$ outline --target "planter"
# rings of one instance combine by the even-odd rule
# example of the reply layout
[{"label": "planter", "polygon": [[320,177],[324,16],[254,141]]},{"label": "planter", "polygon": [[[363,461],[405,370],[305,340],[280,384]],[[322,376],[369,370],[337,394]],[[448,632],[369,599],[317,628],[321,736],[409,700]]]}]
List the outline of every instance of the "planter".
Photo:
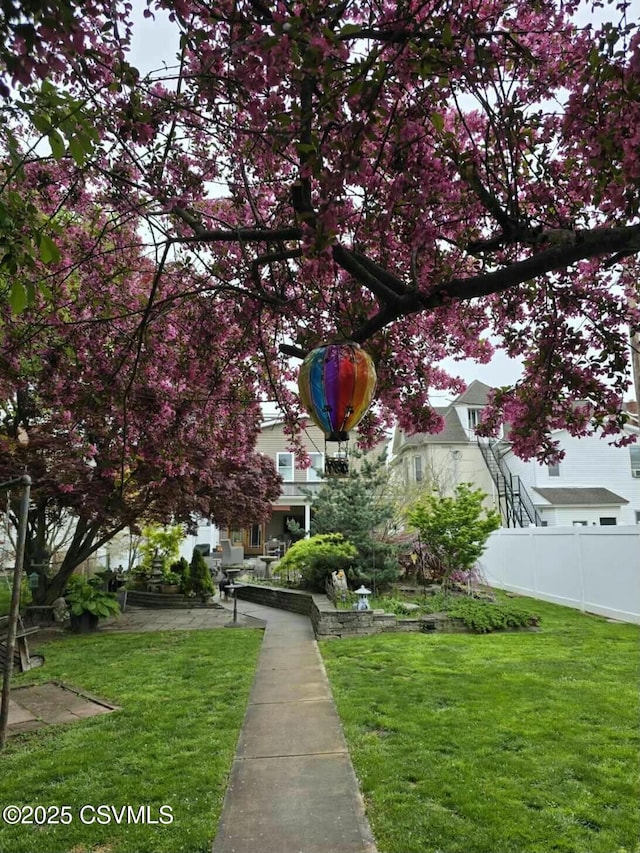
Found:
[{"label": "planter", "polygon": [[162,584],[160,588],[161,593],[166,594],[175,594],[179,593],[179,584]]},{"label": "planter", "polygon": [[78,616],[74,615],[70,615],[70,627],[72,632],[77,633],[89,633],[97,630],[99,621],[99,617],[92,613],[86,611]]}]

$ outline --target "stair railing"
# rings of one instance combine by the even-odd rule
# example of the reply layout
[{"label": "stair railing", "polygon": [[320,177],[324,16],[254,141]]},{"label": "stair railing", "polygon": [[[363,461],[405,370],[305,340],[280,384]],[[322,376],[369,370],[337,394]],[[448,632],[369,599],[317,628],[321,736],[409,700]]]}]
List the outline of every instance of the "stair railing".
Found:
[{"label": "stair railing", "polygon": [[477,437],[478,446],[494,481],[498,489],[499,500],[504,496],[507,526],[511,526],[511,519],[515,526],[523,527],[532,524],[542,527],[542,520],[519,476],[512,474],[503,456],[498,452],[497,442],[490,440],[482,440]]}]

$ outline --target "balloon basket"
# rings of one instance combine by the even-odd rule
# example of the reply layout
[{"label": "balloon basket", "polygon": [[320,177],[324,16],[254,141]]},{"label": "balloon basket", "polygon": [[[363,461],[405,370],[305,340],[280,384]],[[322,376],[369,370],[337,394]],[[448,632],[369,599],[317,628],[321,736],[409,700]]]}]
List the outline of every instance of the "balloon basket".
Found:
[{"label": "balloon basket", "polygon": [[325,477],[347,477],[349,474],[349,464],[347,456],[337,456],[333,457],[325,456]]}]

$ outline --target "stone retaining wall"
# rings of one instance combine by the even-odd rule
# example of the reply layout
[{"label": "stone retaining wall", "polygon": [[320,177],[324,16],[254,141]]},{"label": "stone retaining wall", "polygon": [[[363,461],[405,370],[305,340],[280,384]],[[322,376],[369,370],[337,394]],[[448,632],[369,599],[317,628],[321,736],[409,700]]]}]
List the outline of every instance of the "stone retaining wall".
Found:
[{"label": "stone retaining wall", "polygon": [[372,610],[364,611],[342,610],[336,608],[327,596],[296,590],[291,590],[263,585],[244,584],[236,589],[238,599],[299,613],[310,617],[315,634],[318,639],[338,638],[387,632],[463,632],[468,631],[461,620],[448,618],[445,614],[430,614],[414,618],[399,618],[392,614]]},{"label": "stone retaining wall", "polygon": [[[302,591],[285,589],[258,584],[242,584],[236,588],[236,594],[239,600],[246,600],[255,603],[301,614],[311,616],[313,600],[314,596],[310,593]],[[322,595],[317,598],[327,598]]]},{"label": "stone retaining wall", "polygon": [[127,591],[126,605],[131,606],[149,608],[168,608],[191,609],[209,608],[220,609],[221,605],[211,601],[203,602],[200,598],[194,597],[190,597],[180,594],[158,593],[131,589]]}]

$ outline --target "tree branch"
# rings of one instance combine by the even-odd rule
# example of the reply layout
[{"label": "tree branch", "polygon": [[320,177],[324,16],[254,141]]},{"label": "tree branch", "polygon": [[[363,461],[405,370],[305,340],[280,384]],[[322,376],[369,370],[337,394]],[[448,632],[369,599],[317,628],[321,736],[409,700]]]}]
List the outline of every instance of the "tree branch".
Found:
[{"label": "tree branch", "polygon": [[[386,305],[392,305],[399,304],[400,295],[407,291],[400,279],[396,278],[368,259],[349,250],[339,244],[335,244],[332,251],[335,262],[368,289]],[[387,286],[387,280],[392,281],[394,285],[393,289]],[[399,294],[399,288],[403,288]]]},{"label": "tree branch", "polygon": [[379,281],[396,294],[401,295],[407,292],[407,287],[401,279],[384,268],[361,253],[356,251],[349,252],[354,258],[363,268],[376,277]]},{"label": "tree branch", "polygon": [[612,228],[599,228],[588,231],[566,231],[558,232],[564,243],[551,239],[554,232],[548,232],[551,246],[524,260],[487,274],[463,279],[453,279],[439,288],[437,292],[429,295],[412,294],[404,299],[406,305],[412,298],[416,303],[416,311],[436,307],[452,299],[465,300],[500,292],[550,272],[563,270],[579,261],[620,252],[640,253],[640,225]]},{"label": "tree branch", "polygon": [[299,347],[292,345],[284,344],[279,345],[279,351],[283,354],[294,358],[303,359],[307,356],[307,352]]},{"label": "tree branch", "polygon": [[291,240],[300,240],[303,235],[303,230],[298,227],[292,226],[273,229],[259,228],[217,229],[210,230],[204,229],[198,233],[189,236],[168,238],[168,242],[173,244],[192,243],[221,242],[261,242],[270,243]]},{"label": "tree branch", "polygon": [[564,270],[579,261],[611,254],[634,254],[640,252],[640,225],[615,228],[602,228],[589,231],[562,232],[568,242],[563,245],[554,245],[526,259],[490,273],[462,279],[452,279],[432,293],[408,292],[403,296],[397,296],[382,307],[380,311],[355,330],[352,338],[361,344],[379,331],[401,317],[438,308],[452,301],[466,301],[502,292],[523,283],[551,272]]}]

